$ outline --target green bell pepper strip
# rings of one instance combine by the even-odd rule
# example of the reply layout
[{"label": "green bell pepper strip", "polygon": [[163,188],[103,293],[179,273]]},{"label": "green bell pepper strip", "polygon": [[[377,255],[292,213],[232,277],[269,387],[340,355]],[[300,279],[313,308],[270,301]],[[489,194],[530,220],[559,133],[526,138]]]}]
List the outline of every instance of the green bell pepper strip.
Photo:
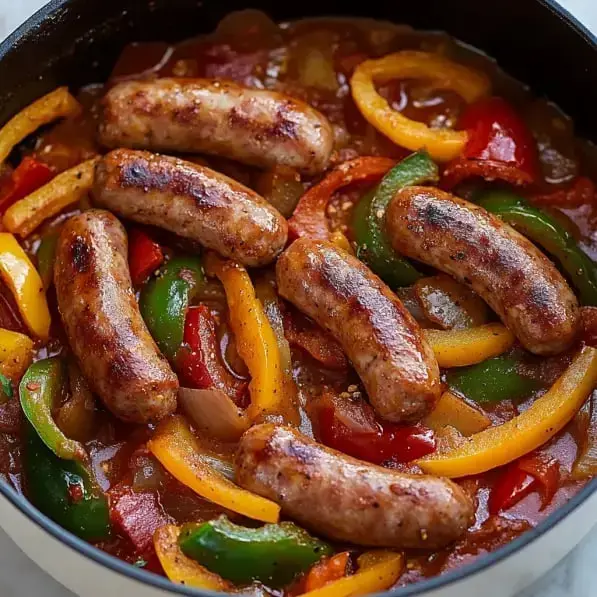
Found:
[{"label": "green bell pepper strip", "polygon": [[519,359],[512,355],[501,355],[471,366],[450,370],[447,375],[448,386],[453,390],[478,403],[493,403],[508,399],[516,400],[526,398],[540,387],[537,381],[521,374],[518,369]]},{"label": "green bell pepper strip", "polygon": [[376,246],[384,245],[388,252],[383,253],[370,251],[370,244],[372,237],[369,221],[369,215],[376,190],[374,189],[363,196],[353,210],[352,223],[356,244],[356,253],[358,258],[365,263],[393,289],[411,285],[423,276],[408,260],[399,256],[389,244],[385,238]]},{"label": "green bell pepper strip", "polygon": [[190,523],[183,526],[179,538],[179,545],[184,554],[200,563],[208,569],[233,582],[246,585],[256,579],[273,588],[283,587],[322,558],[333,553],[331,546],[311,536],[304,530],[292,523],[267,524],[259,528],[247,528],[233,524],[224,515],[217,519],[201,524]]},{"label": "green bell pepper strip", "polygon": [[26,481],[26,493],[31,502],[43,513],[67,530],[88,541],[97,541],[109,539],[111,532],[108,501],[95,482],[87,467],[79,462],[60,459],[47,448],[31,425],[26,424],[25,435],[25,448],[23,462]]},{"label": "green bell pepper strip", "polygon": [[19,394],[22,409],[25,415],[44,443],[57,457],[68,460],[87,461],[87,454],[82,444],[74,440],[67,438],[57,425],[52,416],[52,408],[58,401],[63,391],[64,377],[64,369],[62,360],[56,356],[35,362],[26,371],[19,385]]},{"label": "green bell pepper strip", "polygon": [[173,258],[165,264],[158,276],[146,284],[141,293],[139,304],[142,315],[151,334],[161,351],[173,363],[177,353],[183,343],[184,326],[187,311],[192,298],[204,281],[204,276],[201,261],[197,256],[179,256]]},{"label": "green bell pepper strip", "polygon": [[581,249],[574,238],[554,217],[530,204],[527,200],[509,191],[503,190],[492,190],[476,194],[473,198],[480,206],[499,217],[532,241],[540,246],[557,259],[579,293],[581,302],[585,305],[597,306],[597,266]]},{"label": "green bell pepper strip", "polygon": [[56,249],[59,233],[56,231],[47,234],[42,238],[36,254],[37,262],[37,268],[41,278],[44,289],[46,292],[53,282],[53,275]]},{"label": "green bell pepper strip", "polygon": [[392,288],[410,285],[423,276],[411,263],[394,251],[385,231],[385,216],[388,205],[396,192],[405,187],[419,184],[437,182],[439,178],[438,168],[426,152],[421,151],[407,157],[388,172],[373,192],[365,196],[356,207],[353,216],[353,229],[357,246],[357,255],[363,261]]},{"label": "green bell pepper strip", "polygon": [[13,397],[13,393],[12,382],[7,377],[0,373],[0,404],[3,404]]}]

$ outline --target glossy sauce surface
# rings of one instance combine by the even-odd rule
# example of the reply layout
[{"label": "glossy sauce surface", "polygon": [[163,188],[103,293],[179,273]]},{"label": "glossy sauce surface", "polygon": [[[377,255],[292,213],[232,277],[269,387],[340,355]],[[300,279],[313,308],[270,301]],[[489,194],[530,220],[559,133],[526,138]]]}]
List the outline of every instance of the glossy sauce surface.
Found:
[{"label": "glossy sauce surface", "polygon": [[[525,117],[538,140],[544,180],[541,191],[546,193],[567,185],[579,172],[590,173],[597,153],[593,147],[574,138],[572,123],[553,106],[533,98],[525,88],[502,73],[490,59],[440,34],[421,34],[404,27],[366,21],[301,21],[279,27],[255,13],[225,19],[213,34],[171,46],[157,42],[131,45],[125,48],[106,86],[122,80],[161,76],[225,78],[257,88],[272,89],[306,101],[326,115],[334,127],[335,144],[334,165],[363,154],[403,158],[406,154],[366,123],[353,102],[347,83],[358,62],[409,47],[441,52],[456,60],[482,68],[493,80],[496,94],[508,97]],[[456,545],[434,553],[408,554],[407,570],[397,584],[407,584],[424,577],[442,573],[510,541],[533,526],[577,492],[583,484],[569,478],[581,437],[575,420],[539,451],[560,461],[561,483],[551,503],[543,510],[539,493],[532,493],[500,515],[489,515],[486,502],[500,471],[458,481],[476,502],[476,523]],[[126,426],[102,410],[93,441],[86,443],[101,488],[108,491],[119,485],[142,489],[154,495],[165,517],[179,523],[211,519],[223,510],[197,496],[166,473],[144,447],[153,428]],[[64,122],[41,135],[34,146],[23,150],[61,171],[91,156],[98,148],[95,139],[98,99],[104,91],[101,85],[81,90],[79,97],[86,108],[78,123]],[[386,83],[379,91],[403,114],[436,127],[454,127],[464,103],[452,92],[437,92],[417,80]],[[352,387],[363,390],[353,370],[326,369],[300,349],[293,348],[293,365],[304,406],[325,387],[341,394]],[[494,424],[502,422],[525,410],[561,373],[570,359],[569,353],[545,359],[525,355],[525,366],[542,387],[524,402],[507,400],[495,405],[482,405]],[[8,402],[0,407],[0,472],[19,490],[23,490],[18,433],[21,412]],[[200,300],[209,304],[219,323],[220,355],[229,371],[241,380],[245,373],[236,353],[227,321],[225,298],[220,285],[213,282]],[[597,210],[595,203],[564,210],[588,254],[597,260]],[[353,206],[366,190],[361,184],[337,193],[327,209],[332,228],[347,232]],[[260,174],[256,169],[220,158],[197,158],[211,167],[253,188],[258,187]],[[23,330],[14,301],[5,288],[0,285],[0,327]],[[141,559],[127,538],[118,536],[98,547],[133,563]],[[40,357],[64,351],[64,337],[55,308],[53,290],[48,296],[53,312],[53,340],[40,350]],[[63,214],[25,242],[30,253],[35,254],[40,237],[65,221]],[[236,446],[210,442],[209,449],[229,462]],[[158,233],[165,246],[175,252],[181,244],[168,234]],[[309,408],[303,408],[303,431],[312,436]],[[142,565],[159,572],[159,564],[153,558]],[[318,179],[303,179],[304,190]],[[411,471],[414,466],[393,464],[398,468]],[[241,518],[229,513],[233,521]]]}]

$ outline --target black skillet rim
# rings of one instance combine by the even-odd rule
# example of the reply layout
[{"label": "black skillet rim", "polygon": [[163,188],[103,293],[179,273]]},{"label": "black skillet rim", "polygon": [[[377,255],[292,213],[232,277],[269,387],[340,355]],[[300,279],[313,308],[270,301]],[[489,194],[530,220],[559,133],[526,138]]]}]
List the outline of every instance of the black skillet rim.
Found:
[{"label": "black skillet rim", "polygon": [[[163,577],[136,567],[104,552],[67,531],[51,520],[34,507],[24,496],[19,494],[5,481],[0,480],[0,494],[24,515],[53,537],[94,562],[128,578],[174,594],[192,597],[214,596],[219,594],[211,591],[190,588],[175,584]],[[474,561],[451,572],[382,594],[388,597],[410,597],[421,596],[428,592],[452,585],[475,575],[513,555],[549,531],[584,503],[597,490],[597,477],[592,480],[565,504],[555,511],[536,527],[526,532],[513,541],[486,555],[478,557]],[[8,54],[12,47],[20,43],[31,31],[36,29],[56,11],[60,9],[68,0],[52,0],[39,10],[0,44],[0,61]],[[564,8],[554,0],[537,0],[559,18],[567,26],[597,48],[597,37],[593,34]]]}]

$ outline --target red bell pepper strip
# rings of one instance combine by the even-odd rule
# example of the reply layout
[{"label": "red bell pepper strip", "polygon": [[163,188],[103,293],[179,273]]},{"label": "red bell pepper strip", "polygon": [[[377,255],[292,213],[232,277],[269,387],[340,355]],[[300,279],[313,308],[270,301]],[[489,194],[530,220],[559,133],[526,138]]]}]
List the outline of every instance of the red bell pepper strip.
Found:
[{"label": "red bell pepper strip", "polygon": [[555,459],[539,454],[531,454],[521,458],[518,462],[519,469],[531,474],[535,479],[537,484],[536,487],[542,498],[542,509],[548,506],[557,491],[560,478],[560,463]]},{"label": "red bell pepper strip", "polygon": [[489,180],[500,179],[515,185],[526,185],[535,181],[538,174],[538,161],[536,145],[530,130],[506,101],[498,97],[490,97],[469,105],[459,120],[459,127],[468,132],[468,141],[461,155],[447,165],[443,173],[442,184],[444,188],[450,189],[463,180],[472,176],[479,176]]},{"label": "red bell pepper strip", "polygon": [[301,314],[293,310],[289,310],[284,313],[283,321],[284,325],[284,333],[290,345],[299,347],[327,368],[337,370],[346,370],[348,366],[348,359],[335,339],[328,334],[316,324]]},{"label": "red bell pepper strip", "polygon": [[150,492],[136,492],[129,486],[122,483],[109,490],[110,517],[112,522],[124,535],[130,539],[139,555],[150,555],[153,551],[153,536],[156,530],[168,524],[172,523],[172,519],[164,512],[159,503],[157,494]]},{"label": "red bell pepper strip", "polygon": [[552,206],[568,208],[572,208],[591,203],[595,201],[595,186],[592,180],[586,177],[581,176],[576,178],[571,186],[548,193],[544,194],[536,194],[531,197],[531,200],[538,205],[543,206]]},{"label": "red bell pepper strip", "polygon": [[55,176],[50,167],[44,163],[27,156],[21,162],[17,168],[15,169],[6,185],[0,192],[0,214],[17,201],[27,196],[51,180]]},{"label": "red bell pepper strip", "polygon": [[513,506],[527,495],[531,493],[534,487],[535,479],[525,471],[518,468],[517,463],[507,467],[498,479],[491,491],[488,503],[488,509],[490,514],[494,515]]},{"label": "red bell pepper strip", "polygon": [[234,377],[218,359],[219,349],[216,334],[216,323],[208,307],[204,305],[189,308],[186,316],[183,340],[183,346],[177,358],[177,369],[184,386],[200,389],[216,388],[222,390],[239,406],[246,392],[247,383]]},{"label": "red bell pepper strip", "polygon": [[545,457],[539,454],[530,454],[507,466],[492,488],[488,503],[489,514],[495,514],[512,507],[530,493],[537,491],[542,495],[542,510],[550,503],[557,490],[560,476],[559,464],[557,460]]},{"label": "red bell pepper strip", "polygon": [[289,234],[292,239],[304,236],[314,239],[325,240],[330,240],[330,231],[326,221],[326,209],[329,201],[334,193],[341,188],[353,183],[374,181],[381,178],[387,171],[395,165],[395,160],[382,157],[360,157],[341,164],[320,182],[311,188],[301,197],[293,214],[289,221]]},{"label": "red bell pepper strip", "polygon": [[129,234],[129,267],[132,281],[135,286],[142,284],[164,261],[164,255],[160,245],[152,240],[146,233],[139,229],[132,229]]},{"label": "red bell pepper strip", "polygon": [[327,446],[368,462],[379,464],[389,461],[400,462],[408,462],[418,459],[435,451],[436,445],[433,431],[420,425],[406,426],[377,420],[371,407],[365,402],[353,403],[349,398],[333,397],[323,397],[318,407],[317,439]]}]

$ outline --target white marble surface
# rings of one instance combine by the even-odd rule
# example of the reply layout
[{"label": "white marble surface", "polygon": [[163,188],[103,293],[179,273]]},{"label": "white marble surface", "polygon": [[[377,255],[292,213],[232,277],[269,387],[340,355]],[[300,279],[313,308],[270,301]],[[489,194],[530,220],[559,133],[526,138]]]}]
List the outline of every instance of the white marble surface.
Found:
[{"label": "white marble surface", "polygon": [[[519,597],[594,597],[597,593],[597,529],[596,528],[577,549],[548,574],[529,589]],[[71,593],[63,588],[31,562],[0,529],[0,597],[30,597],[34,596],[53,597],[74,597]],[[44,4],[46,0],[0,0],[0,39],[2,39],[36,10]],[[597,0],[561,0],[561,4],[584,23],[588,28],[597,33]],[[100,2],[102,0],[88,0]]]}]

